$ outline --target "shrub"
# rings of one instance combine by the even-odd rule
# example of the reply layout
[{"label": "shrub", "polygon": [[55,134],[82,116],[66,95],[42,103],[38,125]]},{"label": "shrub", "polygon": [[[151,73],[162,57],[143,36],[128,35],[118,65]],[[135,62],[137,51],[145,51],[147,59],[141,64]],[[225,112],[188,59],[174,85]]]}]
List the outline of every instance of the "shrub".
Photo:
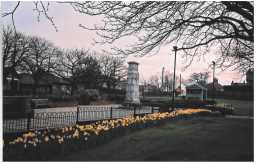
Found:
[{"label": "shrub", "polygon": [[165,103],[161,105],[160,104],[159,111],[160,112],[162,113],[163,112],[169,112],[170,106],[171,105]]},{"label": "shrub", "polygon": [[91,100],[89,96],[85,94],[80,96],[78,101],[79,105],[89,105]]},{"label": "shrub", "polygon": [[108,97],[108,99],[115,102],[120,103],[124,102],[125,98],[125,95],[119,94],[109,94]]},{"label": "shrub", "polygon": [[[27,96],[4,96],[3,99],[3,114],[4,118],[16,118],[14,119],[22,118],[26,118],[28,113],[30,113],[32,112],[31,103],[31,97]],[[17,107],[18,106],[20,107]]]}]

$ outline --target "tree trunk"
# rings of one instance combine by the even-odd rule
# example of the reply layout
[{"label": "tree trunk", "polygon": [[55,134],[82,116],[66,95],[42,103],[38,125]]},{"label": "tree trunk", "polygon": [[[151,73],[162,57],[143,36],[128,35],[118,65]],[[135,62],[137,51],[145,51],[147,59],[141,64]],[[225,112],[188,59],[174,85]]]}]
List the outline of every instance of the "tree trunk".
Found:
[{"label": "tree trunk", "polygon": [[74,95],[75,85],[73,82],[71,85],[71,96],[73,96]]},{"label": "tree trunk", "polygon": [[14,76],[12,74],[11,83],[11,95],[15,95],[17,91],[15,87]]},{"label": "tree trunk", "polygon": [[36,97],[37,93],[36,88],[37,90],[39,79],[38,81],[37,77],[33,77],[34,81],[33,88],[33,96]]}]

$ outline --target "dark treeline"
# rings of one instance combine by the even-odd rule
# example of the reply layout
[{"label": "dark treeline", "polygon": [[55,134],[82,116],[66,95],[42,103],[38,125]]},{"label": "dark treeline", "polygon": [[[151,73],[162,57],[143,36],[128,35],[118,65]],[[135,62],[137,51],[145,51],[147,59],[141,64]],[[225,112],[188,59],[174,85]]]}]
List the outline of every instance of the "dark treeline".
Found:
[{"label": "dark treeline", "polygon": [[[99,54],[83,49],[62,49],[57,47],[49,41],[36,36],[28,36],[20,32],[16,32],[9,26],[3,28],[2,42],[3,54],[2,52],[3,64],[3,81],[5,86],[9,79],[10,84],[10,90],[14,90],[15,84],[15,78],[19,78],[19,74],[29,74],[32,78],[34,82],[32,87],[33,91],[33,95],[36,95],[36,91],[40,82],[46,73],[57,77],[69,83],[70,87],[70,95],[73,95],[80,85],[87,89],[97,89],[103,87],[103,86],[109,89],[113,89],[117,86],[118,82],[124,78],[126,74],[125,70],[124,59],[120,57]],[[14,95],[18,92],[13,91],[12,94]]]}]

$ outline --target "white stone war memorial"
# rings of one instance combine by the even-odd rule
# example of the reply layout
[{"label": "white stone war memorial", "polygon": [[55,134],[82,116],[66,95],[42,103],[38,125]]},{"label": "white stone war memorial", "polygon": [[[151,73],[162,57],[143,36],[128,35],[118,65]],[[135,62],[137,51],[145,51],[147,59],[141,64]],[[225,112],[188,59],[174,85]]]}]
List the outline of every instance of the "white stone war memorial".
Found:
[{"label": "white stone war memorial", "polygon": [[139,63],[132,61],[130,62],[128,62],[129,67],[128,65],[127,81],[126,94],[125,103],[128,104],[140,104],[139,91],[139,76],[138,67]]}]

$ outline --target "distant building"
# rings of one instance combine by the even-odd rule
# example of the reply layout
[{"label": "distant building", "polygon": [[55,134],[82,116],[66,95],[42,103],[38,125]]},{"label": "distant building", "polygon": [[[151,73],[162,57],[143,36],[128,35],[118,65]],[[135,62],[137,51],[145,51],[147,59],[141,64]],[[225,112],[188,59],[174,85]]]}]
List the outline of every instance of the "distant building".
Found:
[{"label": "distant building", "polygon": [[223,97],[228,98],[243,100],[253,100],[254,96],[254,77],[253,79],[254,74],[253,69],[251,69],[247,71],[246,76],[246,82],[240,83],[236,83],[232,81],[231,85],[229,85],[223,86],[224,90],[223,95]]},{"label": "distant building", "polygon": [[234,82],[232,80],[231,85],[232,86],[244,86],[248,85],[245,81],[242,83],[240,83]]},{"label": "distant building", "polygon": [[[68,95],[70,92],[70,86],[69,82],[64,80],[61,78],[47,72],[41,74],[40,79],[36,88],[36,95],[42,96],[53,95],[59,96],[60,95]],[[7,82],[5,83],[4,84],[4,95],[9,95],[9,92],[16,92],[13,94],[26,95],[32,95],[33,93],[33,89],[35,82],[31,75],[32,74],[25,73],[22,73],[18,74],[18,77],[14,78],[14,87],[11,87],[11,78],[7,78]]]},{"label": "distant building", "polygon": [[249,85],[253,85],[254,83],[254,73],[253,69],[251,69],[247,71],[246,74],[246,83]]},{"label": "distant building", "polygon": [[[64,95],[69,94],[69,86],[70,88],[69,82],[66,81],[61,78],[54,75],[50,73],[45,72],[44,74],[43,72],[40,78],[42,79],[40,80],[39,81],[38,86],[36,89],[36,94],[39,95]],[[31,75],[29,74],[21,74],[20,77],[20,90],[22,93],[23,94],[32,94],[33,87],[34,83],[34,81]]]},{"label": "distant building", "polygon": [[[218,79],[216,77],[214,80],[214,90],[216,91],[223,92],[224,90],[222,85],[218,83]],[[207,85],[208,94],[212,94],[213,88],[213,82],[209,83]]]},{"label": "distant building", "polygon": [[207,88],[195,82],[191,83],[186,85],[186,99],[193,99],[206,100],[207,98]]},{"label": "distant building", "polygon": [[238,83],[233,83],[235,84],[223,86],[224,90],[223,95],[225,98],[235,99],[244,100],[253,100],[254,94],[253,90],[253,86],[247,85],[248,84]]},{"label": "distant building", "polygon": [[175,91],[176,95],[181,96],[186,96],[186,86],[183,84],[181,84],[181,88],[179,84],[178,88],[175,89]]},{"label": "distant building", "polygon": [[16,77],[7,77],[5,82],[4,80],[3,88],[3,91],[4,95],[7,94],[12,94],[16,92],[18,92],[18,91],[20,88],[19,79]]},{"label": "distant building", "polygon": [[147,84],[145,85],[144,86],[144,92],[147,93],[158,91],[160,91],[160,89],[156,86],[151,84]]}]

